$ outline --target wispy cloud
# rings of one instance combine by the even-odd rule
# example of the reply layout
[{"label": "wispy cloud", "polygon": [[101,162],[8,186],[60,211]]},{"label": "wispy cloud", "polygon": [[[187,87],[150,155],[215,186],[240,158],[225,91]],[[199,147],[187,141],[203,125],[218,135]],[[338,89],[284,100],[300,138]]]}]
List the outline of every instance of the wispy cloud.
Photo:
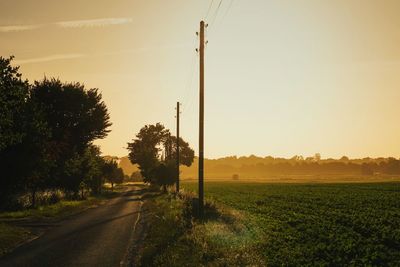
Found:
[{"label": "wispy cloud", "polygon": [[54,23],[58,26],[65,28],[73,28],[92,27],[102,27],[107,26],[118,25],[127,24],[132,22],[132,18],[106,18],[102,19],[84,20],[66,21]]},{"label": "wispy cloud", "polygon": [[9,32],[15,32],[24,31],[33,30],[41,27],[43,25],[39,24],[34,24],[36,25],[16,25],[4,26],[0,26],[0,32],[8,33]]},{"label": "wispy cloud", "polygon": [[38,29],[46,26],[50,26],[54,25],[58,27],[65,28],[88,28],[101,27],[119,25],[128,24],[132,22],[132,18],[99,18],[101,19],[82,20],[78,20],[64,21],[46,24],[41,24],[19,25],[10,25],[0,26],[0,33],[18,32],[22,31],[26,31]]},{"label": "wispy cloud", "polygon": [[100,53],[78,54],[79,53],[63,54],[59,54],[40,57],[23,59],[13,61],[18,65],[29,64],[45,62],[61,60],[76,59],[86,57],[84,58],[99,57],[119,55],[136,54],[154,52],[152,51],[169,50],[187,48],[191,48],[191,43],[177,43],[175,44],[171,44],[157,45],[144,47],[133,49],[125,49],[119,50]]},{"label": "wispy cloud", "polygon": [[58,60],[73,59],[85,57],[87,55],[81,54],[61,54],[57,55],[53,55],[35,58],[25,59],[19,60],[15,60],[15,63],[18,65],[28,64],[33,63],[46,62]]}]

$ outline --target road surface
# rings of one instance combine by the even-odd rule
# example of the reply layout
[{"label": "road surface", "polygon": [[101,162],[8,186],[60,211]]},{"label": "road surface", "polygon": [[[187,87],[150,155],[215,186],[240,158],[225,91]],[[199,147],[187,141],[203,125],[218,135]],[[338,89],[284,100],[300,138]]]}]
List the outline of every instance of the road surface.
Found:
[{"label": "road surface", "polygon": [[129,262],[129,252],[136,234],[138,235],[136,227],[140,218],[141,206],[142,206],[141,195],[142,192],[139,187],[131,186],[120,196],[112,199],[102,206],[89,210],[64,221],[47,232],[37,239],[18,248],[10,254],[0,259],[0,266],[87,266],[126,266]]}]

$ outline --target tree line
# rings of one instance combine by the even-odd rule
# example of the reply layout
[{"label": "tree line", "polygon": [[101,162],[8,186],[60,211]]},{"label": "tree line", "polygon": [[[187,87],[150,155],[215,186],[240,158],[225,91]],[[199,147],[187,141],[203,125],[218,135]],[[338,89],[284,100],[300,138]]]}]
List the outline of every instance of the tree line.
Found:
[{"label": "tree line", "polygon": [[[400,160],[392,157],[386,158],[369,158],[351,159],[346,156],[336,159],[331,158],[323,159],[317,154],[312,157],[295,156],[291,158],[283,158],[267,156],[268,157],[260,157],[252,155],[247,157],[241,157],[233,156],[216,159],[205,159],[207,177],[212,178],[220,178],[247,177],[265,177],[271,175],[400,175]],[[192,168],[183,168],[183,176],[187,178],[197,177],[197,159],[195,159]]]},{"label": "tree line", "polygon": [[31,204],[35,207],[36,193],[46,190],[62,190],[68,198],[78,198],[86,191],[99,194],[106,179],[113,184],[122,181],[123,173],[116,163],[102,159],[99,147],[93,145],[93,140],[105,138],[110,131],[111,122],[109,112],[98,89],[94,88],[87,89],[83,84],[62,82],[58,79],[48,78],[32,83],[23,79],[18,67],[12,66],[13,57],[7,58],[0,57],[0,205],[2,209],[15,207],[19,195],[29,193],[31,196]]}]

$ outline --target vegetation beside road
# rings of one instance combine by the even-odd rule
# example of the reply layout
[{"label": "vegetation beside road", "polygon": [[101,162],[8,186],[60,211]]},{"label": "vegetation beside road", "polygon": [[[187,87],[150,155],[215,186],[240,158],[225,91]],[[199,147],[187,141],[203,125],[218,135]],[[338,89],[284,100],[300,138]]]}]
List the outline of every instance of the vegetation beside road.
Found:
[{"label": "vegetation beside road", "polygon": [[36,227],[34,232],[30,227],[25,225],[49,223],[61,220],[69,216],[76,214],[85,210],[103,204],[108,199],[118,196],[123,190],[123,186],[117,186],[113,192],[106,188],[101,194],[91,196],[85,199],[77,200],[62,200],[54,204],[37,206],[36,208],[7,212],[0,212],[0,256],[4,255],[12,250],[17,246],[36,236],[39,229]]},{"label": "vegetation beside road", "polygon": [[12,66],[13,57],[7,58],[0,57],[0,171],[1,175],[0,184],[0,211],[13,211],[42,205],[40,199],[43,195],[48,198],[44,202],[53,204],[59,201],[60,195],[65,196],[69,199],[84,199],[87,195],[101,193],[102,186],[107,181],[114,185],[122,182],[124,178],[123,170],[112,160],[108,160],[101,156],[100,148],[92,144],[95,140],[105,138],[110,131],[110,116],[106,105],[99,90],[95,88],[87,88],[79,83],[62,82],[58,79],[45,79],[31,83],[23,79],[18,66]]},{"label": "vegetation beside road", "polygon": [[4,223],[0,223],[0,257],[5,254],[9,252],[15,247],[25,241],[33,237],[32,233],[28,230],[24,228],[15,226],[12,226]]},{"label": "vegetation beside road", "polygon": [[205,209],[205,216],[203,220],[196,219],[196,199],[192,193],[182,193],[180,197],[170,194],[159,195],[146,202],[145,210],[149,211],[146,216],[146,223],[145,236],[134,263],[138,266],[237,266],[263,266],[264,262],[257,252],[258,245],[256,236],[258,235],[256,226],[251,227],[241,213],[212,202],[206,202]]},{"label": "vegetation beside road", "polygon": [[77,200],[62,200],[56,203],[51,205],[47,205],[39,206],[33,209],[27,209],[15,211],[7,212],[0,212],[0,220],[15,219],[37,219],[56,218],[60,219],[75,213],[100,204],[105,200],[112,197],[117,195],[119,193],[108,191],[106,191],[101,194],[92,196],[85,199]]}]

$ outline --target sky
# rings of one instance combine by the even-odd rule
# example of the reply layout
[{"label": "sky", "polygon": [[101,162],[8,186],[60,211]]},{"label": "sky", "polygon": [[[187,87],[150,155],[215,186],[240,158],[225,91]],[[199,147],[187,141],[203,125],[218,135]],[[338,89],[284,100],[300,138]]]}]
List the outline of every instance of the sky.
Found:
[{"label": "sky", "polygon": [[205,53],[205,157],[212,158],[234,155],[240,156],[253,154],[261,156],[290,157],[297,155],[310,156],[320,152],[322,158],[348,156],[354,158],[388,156],[400,157],[400,15],[400,0],[343,0],[331,1],[309,0],[290,1],[286,0],[168,0],[84,0],[0,0],[0,56],[7,57],[13,55],[24,77],[32,81],[53,76],[64,81],[79,81],[89,88],[99,88],[109,109],[113,125],[107,138],[95,142],[105,155],[124,156],[128,154],[126,145],[144,125],[161,122],[175,134],[175,108],[177,100],[182,103],[181,135],[198,152],[198,56],[195,50],[198,46],[197,32],[202,18],[209,24],[206,34],[208,42]]}]

